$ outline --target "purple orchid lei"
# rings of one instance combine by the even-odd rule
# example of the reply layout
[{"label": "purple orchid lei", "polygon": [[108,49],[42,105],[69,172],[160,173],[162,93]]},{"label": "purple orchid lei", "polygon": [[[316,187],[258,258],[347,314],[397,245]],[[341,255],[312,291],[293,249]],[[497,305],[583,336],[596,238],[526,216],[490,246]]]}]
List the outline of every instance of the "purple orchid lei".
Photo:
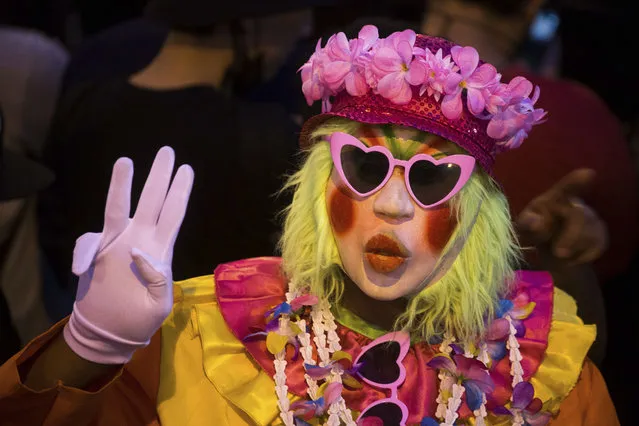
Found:
[{"label": "purple orchid lei", "polygon": [[[534,311],[535,303],[530,301],[527,293],[521,292],[510,300],[504,298],[498,302],[496,317],[488,327],[481,345],[465,350],[459,345],[452,342],[446,345],[450,351],[437,354],[429,361],[428,366],[448,375],[462,392],[457,397],[456,408],[445,415],[451,419],[424,417],[421,426],[442,425],[457,425],[457,411],[463,394],[468,407],[474,414],[476,423],[484,425],[486,395],[492,392],[495,386],[489,372],[491,365],[504,357],[507,352],[508,340],[525,335],[524,320]],[[306,375],[313,381],[324,381],[323,391],[317,390],[317,397],[306,400],[302,399],[293,403],[285,411],[289,414],[288,423],[297,426],[307,426],[311,420],[326,419],[328,408],[342,397],[343,384],[352,389],[362,388],[358,378],[359,365],[354,365],[348,353],[338,350],[331,354],[330,361],[321,366],[304,362]],[[286,326],[282,327],[281,319],[306,317],[303,310],[319,305],[319,298],[308,293],[302,293],[270,309],[265,315],[267,325],[264,331],[258,331],[245,337],[244,341],[266,338],[268,351],[276,356],[276,365],[281,362],[285,366],[285,347],[290,344],[295,348],[293,360],[297,358],[300,350],[299,337],[308,332],[305,320],[303,330],[292,321],[285,321]],[[544,426],[551,420],[551,414],[543,409],[542,401],[534,396],[533,385],[525,381],[514,382],[511,400],[507,406],[498,406],[491,409],[492,415],[513,417],[513,426]],[[379,426],[381,420],[374,416],[358,421],[357,426]],[[339,371],[340,382],[327,381],[335,370]],[[479,347],[484,346],[488,362],[484,361]],[[282,388],[281,399],[285,399],[286,389]],[[281,371],[280,381],[285,380],[285,373]],[[449,407],[455,393],[448,400]],[[451,393],[450,388],[444,393]]]},{"label": "purple orchid lei", "polygon": [[534,125],[542,122],[547,112],[534,106],[539,97],[540,90],[524,77],[516,77],[506,84],[501,82],[501,76],[493,65],[486,63],[480,64],[478,52],[472,47],[453,46],[449,55],[443,56],[441,48],[436,52],[414,46],[417,34],[411,30],[393,33],[386,38],[379,38],[378,29],[372,25],[366,25],[360,30],[358,38],[349,40],[343,32],[332,35],[322,49],[320,39],[312,56],[300,69],[302,81],[302,90],[309,105],[321,99],[323,112],[328,112],[331,108],[330,98],[345,90],[351,96],[362,96],[371,91],[397,104],[406,104],[412,100],[414,87],[419,88],[419,96],[427,95],[440,102],[443,115],[449,119],[458,119],[462,113],[464,92],[468,111],[475,116],[489,121],[487,128],[488,136],[499,141],[502,148],[511,149],[519,147]]}]

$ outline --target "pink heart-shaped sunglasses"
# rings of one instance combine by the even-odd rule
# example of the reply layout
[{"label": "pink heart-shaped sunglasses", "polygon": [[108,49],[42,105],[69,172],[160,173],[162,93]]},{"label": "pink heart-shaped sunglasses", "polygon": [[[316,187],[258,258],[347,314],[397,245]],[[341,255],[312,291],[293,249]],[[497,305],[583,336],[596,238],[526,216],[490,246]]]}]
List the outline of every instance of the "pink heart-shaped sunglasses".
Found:
[{"label": "pink heart-shaped sunglasses", "polygon": [[333,163],[341,179],[351,191],[362,197],[367,197],[380,190],[392,176],[395,166],[404,168],[405,185],[411,196],[421,208],[432,208],[447,201],[457,193],[466,183],[474,170],[475,160],[473,156],[462,154],[450,155],[438,160],[427,154],[418,154],[407,160],[397,160],[386,147],[378,146],[367,146],[354,136],[341,132],[335,132],[329,136],[330,147]]},{"label": "pink heart-shaped sunglasses", "polygon": [[405,332],[400,331],[385,334],[364,347],[354,363],[358,369],[358,374],[366,383],[377,388],[390,390],[390,397],[376,401],[364,409],[357,420],[357,425],[370,423],[365,419],[377,421],[370,424],[382,424],[386,426],[405,426],[409,414],[406,406],[398,397],[398,388],[405,382],[406,371],[402,363],[410,346],[410,336]]}]

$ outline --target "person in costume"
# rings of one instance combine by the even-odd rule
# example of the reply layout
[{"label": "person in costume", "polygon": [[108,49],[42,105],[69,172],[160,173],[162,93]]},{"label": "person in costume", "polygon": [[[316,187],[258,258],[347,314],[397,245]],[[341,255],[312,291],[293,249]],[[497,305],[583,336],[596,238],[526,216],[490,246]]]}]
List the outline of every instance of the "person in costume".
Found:
[{"label": "person in costume", "polygon": [[[406,30],[380,39],[375,26],[365,26],[353,41],[340,32],[321,45],[300,71],[308,102],[322,101],[325,112],[306,121],[300,138],[306,154],[300,170],[290,177],[287,187],[295,192],[285,216],[280,258],[267,257],[242,260],[218,266],[212,275],[172,284],[171,265],[173,246],[183,219],[194,177],[190,166],[181,166],[171,182],[175,156],[169,147],[159,150],[134,214],[130,219],[130,197],[133,163],[122,158],[114,165],[102,232],[82,235],[74,250],[73,270],[81,279],[72,315],[38,338],[0,368],[0,418],[9,424],[84,425],[307,425],[618,425],[603,378],[586,356],[597,332],[578,318],[573,298],[555,287],[548,272],[515,271],[520,249],[514,236],[507,203],[491,172],[496,153],[520,145],[533,126],[545,118],[545,112],[534,107],[540,90],[521,77],[505,83],[492,65],[481,62],[475,49]],[[565,225],[554,215],[546,218],[560,232]],[[553,200],[583,210],[572,198]],[[584,223],[596,225],[592,215],[583,215]]]}]

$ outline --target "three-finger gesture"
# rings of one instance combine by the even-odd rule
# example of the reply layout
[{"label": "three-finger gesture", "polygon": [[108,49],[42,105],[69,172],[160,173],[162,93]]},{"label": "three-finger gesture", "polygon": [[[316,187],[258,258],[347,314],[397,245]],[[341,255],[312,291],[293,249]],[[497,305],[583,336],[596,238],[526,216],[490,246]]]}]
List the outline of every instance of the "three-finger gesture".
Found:
[{"label": "three-finger gesture", "polygon": [[171,266],[174,245],[185,214],[193,182],[193,171],[189,165],[181,166],[172,180],[175,157],[171,147],[164,147],[158,152],[144,187],[134,216],[130,219],[131,191],[134,165],[130,159],[121,158],[115,163],[106,203],[104,227],[101,233],[86,233],[77,240],[73,256],[73,272],[80,277],[74,308],[64,332],[65,339],[74,352],[88,360],[104,364],[126,363],[137,348],[147,345],[171,310],[173,302]]}]

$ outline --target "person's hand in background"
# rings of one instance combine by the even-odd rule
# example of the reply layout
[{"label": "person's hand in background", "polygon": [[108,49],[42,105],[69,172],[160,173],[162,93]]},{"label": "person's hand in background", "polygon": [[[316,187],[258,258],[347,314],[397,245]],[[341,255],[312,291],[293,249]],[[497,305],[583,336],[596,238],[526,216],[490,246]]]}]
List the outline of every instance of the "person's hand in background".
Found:
[{"label": "person's hand in background", "polygon": [[535,246],[543,258],[551,258],[555,261],[559,261],[568,265],[576,265],[589,263],[600,257],[607,247],[608,237],[606,226],[593,209],[586,205],[580,198],[587,190],[589,185],[595,177],[594,171],[587,169],[578,169],[568,174],[547,191],[532,200],[516,219],[516,227],[523,246]]}]

